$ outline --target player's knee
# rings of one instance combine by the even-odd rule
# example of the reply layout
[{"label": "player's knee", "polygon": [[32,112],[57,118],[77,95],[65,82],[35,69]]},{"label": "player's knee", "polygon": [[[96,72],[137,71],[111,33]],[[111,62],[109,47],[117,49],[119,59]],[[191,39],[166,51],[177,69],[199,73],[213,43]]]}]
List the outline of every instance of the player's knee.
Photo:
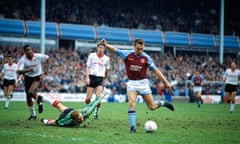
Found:
[{"label": "player's knee", "polygon": [[89,99],[85,99],[85,103],[88,104],[89,104],[91,100]]},{"label": "player's knee", "polygon": [[29,91],[28,93],[31,98],[35,98],[36,96],[36,92],[32,91]]},{"label": "player's knee", "polygon": [[157,108],[153,105],[148,105],[148,109],[152,111],[156,109]]}]

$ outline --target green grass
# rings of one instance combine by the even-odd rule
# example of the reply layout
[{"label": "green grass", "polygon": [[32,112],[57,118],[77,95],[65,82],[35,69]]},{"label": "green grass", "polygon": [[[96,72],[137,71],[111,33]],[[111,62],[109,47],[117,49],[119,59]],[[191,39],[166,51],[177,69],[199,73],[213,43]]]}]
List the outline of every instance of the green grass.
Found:
[{"label": "green grass", "polygon": [[[137,133],[131,134],[128,133],[129,130],[127,112],[127,103],[104,103],[103,102],[99,120],[95,120],[91,117],[79,128],[70,128],[52,127],[43,126],[40,121],[40,118],[58,118],[59,112],[48,104],[44,104],[44,111],[42,114],[38,114],[38,120],[34,121],[28,121],[29,112],[25,102],[11,102],[9,110],[0,109],[0,143],[9,144],[17,143],[18,144],[61,144],[59,143],[68,144],[75,143],[86,144],[139,144],[164,144],[168,143],[185,144],[191,143],[192,144],[225,144],[223,143],[230,144],[239,143],[240,139],[239,135],[240,133],[240,109],[237,104],[234,113],[230,114],[229,109],[230,105],[222,104],[205,104],[199,109],[196,104],[186,103],[174,103],[176,111],[172,112],[164,108],[154,111],[148,110],[145,104],[137,104],[136,110],[137,112]],[[144,122],[149,119],[156,120],[159,129],[154,133],[146,133],[143,128]],[[84,103],[63,103],[72,107],[82,107]],[[0,105],[4,106],[4,103],[0,101]]]}]

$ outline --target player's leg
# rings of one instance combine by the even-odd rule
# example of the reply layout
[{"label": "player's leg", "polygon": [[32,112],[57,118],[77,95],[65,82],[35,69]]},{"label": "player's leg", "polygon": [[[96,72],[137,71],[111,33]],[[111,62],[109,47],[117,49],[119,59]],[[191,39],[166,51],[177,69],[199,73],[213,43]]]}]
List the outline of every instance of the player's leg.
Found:
[{"label": "player's leg", "polygon": [[31,95],[29,94],[29,90],[33,82],[33,78],[25,76],[24,78],[25,82],[24,84],[26,96],[26,102],[30,112],[30,118],[29,116],[28,120],[35,120],[37,118],[35,109],[34,105],[34,101],[32,99]]},{"label": "player's leg", "polygon": [[200,92],[196,92],[196,102],[199,108],[201,105],[200,98],[199,93]]},{"label": "player's leg", "polygon": [[195,97],[195,99],[198,107],[200,108],[201,106],[200,96],[199,91],[195,91],[195,95],[194,93]]},{"label": "player's leg", "polygon": [[203,104],[203,100],[201,96],[202,94],[202,87],[200,87],[199,90],[199,96],[200,104]]},{"label": "player's leg", "polygon": [[225,93],[224,99],[224,103],[228,103],[229,98],[231,93],[227,91]]},{"label": "player's leg", "polygon": [[3,88],[4,92],[5,102],[4,108],[7,109],[8,109],[8,107],[10,102],[10,98],[9,89],[8,91],[9,87],[10,83],[11,85],[10,80],[4,79],[3,82]]},{"label": "player's leg", "polygon": [[226,84],[225,86],[225,90],[224,103],[226,103],[227,104],[232,91],[231,85],[230,84]]},{"label": "player's leg", "polygon": [[5,104],[5,108],[8,108],[12,97],[11,96],[14,86],[13,84],[9,84],[11,85],[7,86],[7,89],[6,96],[7,94],[6,98],[7,100]]},{"label": "player's leg", "polygon": [[26,92],[26,99],[28,107],[30,112],[30,116],[29,116],[28,120],[35,120],[37,118],[35,109],[34,105],[34,101],[33,101],[31,96]]},{"label": "player's leg", "polygon": [[157,103],[154,102],[153,97],[151,94],[147,94],[149,95],[144,95],[143,97],[147,105],[150,110],[155,110],[163,106],[171,110],[172,111],[174,111],[174,106],[170,103],[169,103],[166,101],[160,101]]},{"label": "player's leg", "polygon": [[8,108],[10,101],[10,96],[8,92],[8,86],[6,85],[4,85],[4,94],[5,100],[5,104],[4,108],[7,109],[8,109]]},{"label": "player's leg", "polygon": [[130,130],[129,132],[131,133],[135,133],[136,131],[136,112],[135,108],[136,104],[137,92],[133,91],[128,91],[127,96],[128,94],[128,116],[129,120]]},{"label": "player's leg", "polygon": [[101,94],[97,96],[97,98],[90,103],[86,105],[82,110],[81,108],[81,112],[84,118],[85,119],[89,118],[89,117],[93,112],[97,106],[105,96],[109,96],[111,93],[109,89],[104,88]]},{"label": "player's leg", "polygon": [[89,85],[87,88],[87,92],[85,100],[85,104],[89,104],[91,101],[92,96],[95,89],[93,87],[89,87]]},{"label": "player's leg", "polygon": [[[38,96],[37,91],[38,93],[38,89],[40,85],[41,81],[37,79],[35,79],[32,84],[28,92],[29,92],[30,97],[35,98],[33,99],[37,99]],[[38,108],[39,113],[42,113],[43,109],[43,107],[42,103],[41,103],[38,101],[37,100]]]},{"label": "player's leg", "polygon": [[[99,114],[101,105],[101,102],[100,102],[95,109],[94,115],[94,119],[98,119],[99,118]],[[95,88],[96,92],[96,97],[100,96],[100,94],[101,94],[103,90],[103,86],[101,85],[100,85]]]},{"label": "player's leg", "polygon": [[67,107],[61,103],[57,100],[56,99],[52,99],[49,97],[43,94],[42,95],[38,95],[37,102],[42,104],[43,102],[47,102],[48,103],[57,109],[61,112],[63,112]]},{"label": "player's leg", "polygon": [[238,92],[234,91],[232,92],[230,98],[231,96],[230,102],[231,106],[230,109],[230,113],[232,113],[234,111],[235,107],[235,101],[236,93]]}]

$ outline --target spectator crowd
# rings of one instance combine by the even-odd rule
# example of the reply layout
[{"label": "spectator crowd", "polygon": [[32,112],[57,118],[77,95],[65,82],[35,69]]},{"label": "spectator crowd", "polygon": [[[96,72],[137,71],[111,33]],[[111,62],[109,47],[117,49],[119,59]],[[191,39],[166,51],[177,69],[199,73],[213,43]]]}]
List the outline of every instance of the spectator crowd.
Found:
[{"label": "spectator crowd", "polygon": [[[95,0],[83,0],[79,1],[75,0],[46,0],[46,22],[68,23],[90,25],[102,27],[116,27],[134,29],[187,32],[214,34],[219,34],[220,8],[220,0],[214,0],[210,1],[202,0],[191,1],[189,0],[174,0],[170,1],[166,0],[153,0],[149,1],[137,0],[111,0],[113,1],[103,0],[99,1]],[[206,81],[221,81],[226,67],[229,67],[232,56],[224,56],[224,64],[219,64],[217,54],[212,55],[188,53],[173,55],[171,52],[161,53],[148,52],[152,57],[156,64],[167,78],[169,81],[176,80],[180,83],[177,88],[179,91],[179,95],[183,95],[185,89],[187,88],[186,81],[190,79],[195,70],[200,70]],[[88,53],[86,53],[62,47],[46,51],[46,54],[50,56],[51,62],[48,73],[45,74],[41,89],[44,92],[86,92],[86,86],[84,81],[86,62]],[[14,0],[8,1],[4,0],[0,2],[0,18],[20,19],[25,20],[31,20],[35,21],[40,20],[40,0],[32,1],[24,0],[18,1]],[[124,72],[125,67],[120,58],[115,55],[111,55],[111,61],[112,65],[106,85],[112,88],[117,94],[124,94],[127,90],[124,82],[127,78]],[[239,18],[237,5],[234,6],[234,2],[225,1],[226,3],[225,35],[239,35]],[[4,64],[4,58],[10,51],[17,62],[23,53],[22,47],[8,45],[10,46],[0,46],[0,56],[1,64]],[[153,75],[149,75],[151,76],[153,94],[157,94],[157,83],[159,83]],[[208,93],[214,93],[219,87],[219,85],[215,86],[214,90],[210,89],[214,86],[206,85],[204,91]],[[15,90],[24,90],[21,86]],[[40,51],[36,47],[34,51]]]},{"label": "spectator crowd", "polygon": [[[139,29],[144,29],[168,31],[192,32],[196,33],[219,34],[220,12],[220,0],[214,0],[208,1],[206,0],[199,0],[195,1],[187,0],[170,0],[172,1],[164,0],[153,0],[149,1],[139,0],[114,0],[110,1],[106,0],[83,0],[79,1],[75,0],[46,0],[46,21],[50,22],[65,23],[69,23],[89,25],[103,26]],[[0,1],[0,17],[5,18],[28,20],[40,20],[40,0],[34,1],[22,0],[20,1],[12,0],[10,1]],[[239,13],[237,5],[232,2],[226,1],[225,20],[225,35],[239,35]]]},{"label": "spectator crowd", "polygon": [[[218,89],[219,86],[222,86],[221,81],[226,68],[226,67],[230,67],[229,65],[232,58],[231,56],[225,56],[224,64],[218,64],[218,56],[189,54],[185,53],[184,55],[180,54],[175,56],[168,52],[163,54],[154,52],[146,52],[151,55],[154,61],[157,66],[163,73],[169,81],[177,80],[179,83],[176,89],[179,91],[179,95],[186,95],[185,90],[188,86],[186,82],[191,79],[191,76],[195,70],[199,70],[204,77],[206,81],[218,81],[218,83],[214,83],[213,87],[210,83],[205,85],[205,92],[210,93],[215,93]],[[70,49],[63,48],[46,50],[46,54],[50,56],[50,64],[48,72],[44,76],[41,88],[41,92],[64,92],[75,93],[86,92],[86,86],[84,81],[85,75],[86,62],[88,54],[88,52],[82,52]],[[126,94],[126,86],[124,82],[127,78],[125,72],[125,66],[123,62],[121,62],[120,58],[114,54],[111,54],[111,69],[109,73],[108,81],[105,82],[105,85],[111,88],[117,94]],[[4,57],[6,57],[7,53],[11,53],[17,62],[23,53],[22,47],[10,46],[5,47],[0,47],[1,65],[4,63]],[[157,85],[159,82],[156,77],[149,72],[150,78],[152,85],[153,94],[158,94],[158,89]],[[17,87],[16,90],[23,91],[23,87]],[[39,52],[39,48],[33,48],[35,52]]]}]

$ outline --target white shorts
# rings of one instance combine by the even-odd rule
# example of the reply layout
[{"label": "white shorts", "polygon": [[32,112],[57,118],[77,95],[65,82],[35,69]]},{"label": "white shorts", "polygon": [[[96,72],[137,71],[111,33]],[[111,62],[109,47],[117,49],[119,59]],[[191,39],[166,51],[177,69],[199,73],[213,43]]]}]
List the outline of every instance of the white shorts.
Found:
[{"label": "white shorts", "polygon": [[196,93],[196,92],[200,92],[201,95],[202,90],[202,86],[194,86],[193,88],[193,92]]},{"label": "white shorts", "polygon": [[130,80],[126,83],[127,87],[127,92],[137,92],[138,94],[143,96],[148,94],[152,94],[152,92],[150,86],[149,81],[148,79],[145,79],[141,80]]}]

